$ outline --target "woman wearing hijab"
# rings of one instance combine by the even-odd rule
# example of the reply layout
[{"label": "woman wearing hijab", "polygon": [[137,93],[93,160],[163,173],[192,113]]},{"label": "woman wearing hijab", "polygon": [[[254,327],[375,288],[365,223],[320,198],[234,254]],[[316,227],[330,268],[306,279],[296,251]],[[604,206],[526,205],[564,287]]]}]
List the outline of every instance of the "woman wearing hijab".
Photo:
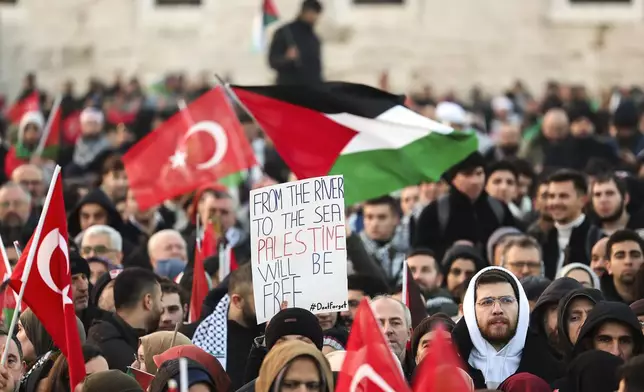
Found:
[{"label": "woman wearing hijab", "polygon": [[585,322],[589,312],[593,309],[596,304],[604,300],[603,294],[598,289],[584,288],[574,290],[570,292],[561,299],[557,308],[558,320],[557,326],[558,348],[564,359],[566,360],[570,359],[575,344],[582,327]]},{"label": "woman wearing hijab", "polygon": [[297,389],[304,385],[310,390],[316,390],[320,392],[333,392],[334,388],[332,372],[326,359],[316,347],[299,341],[290,341],[281,344],[271,349],[262,364],[255,387],[255,392],[284,392]]},{"label": "woman wearing hijab", "polygon": [[588,266],[584,264],[580,263],[572,263],[568,264],[561,268],[557,274],[556,278],[568,277],[576,280],[581,283],[584,287],[598,289],[600,289],[600,282],[599,278],[593,270]]},{"label": "woman wearing hijab", "polygon": [[[21,380],[20,392],[33,392],[38,391],[38,387],[41,381],[47,382],[47,378],[60,352],[55,346],[53,340],[35,314],[29,308],[19,316],[17,337],[21,344],[23,352],[23,356],[28,370]],[[85,342],[86,338],[84,326],[78,317],[76,317],[78,333],[82,344]]]},{"label": "woman wearing hijab", "polygon": [[167,361],[184,357],[199,363],[207,370],[215,385],[216,392],[227,392],[231,391],[231,382],[229,377],[217,359],[200,348],[191,344],[187,345],[181,345],[173,347],[159,355],[155,355],[153,359],[157,368]]},{"label": "woman wearing hijab", "polygon": [[140,338],[140,342],[136,360],[131,367],[155,375],[157,371],[157,366],[154,361],[153,357],[163,353],[174,346],[185,345],[191,344],[191,340],[181,333],[170,331],[158,331]]},{"label": "woman wearing hijab", "polygon": [[[188,387],[191,392],[193,390],[215,392],[220,392],[216,387],[214,381],[211,377],[207,369],[199,363],[187,358],[187,371]],[[168,383],[170,380],[174,380],[179,386],[180,378],[180,359],[174,359],[164,362],[158,370],[157,374],[147,391],[152,392],[169,392]]]},{"label": "woman wearing hijab", "polygon": [[506,379],[499,387],[499,390],[505,392],[523,392],[527,391],[532,392],[551,392],[552,390],[546,381],[536,376],[529,373],[518,373]]}]

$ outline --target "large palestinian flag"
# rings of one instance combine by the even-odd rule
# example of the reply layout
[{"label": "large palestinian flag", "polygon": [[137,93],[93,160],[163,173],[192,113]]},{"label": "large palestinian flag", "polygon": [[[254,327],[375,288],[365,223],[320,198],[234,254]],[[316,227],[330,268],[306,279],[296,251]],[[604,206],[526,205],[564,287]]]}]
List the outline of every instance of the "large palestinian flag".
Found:
[{"label": "large palestinian flag", "polygon": [[437,181],[445,171],[477,149],[477,140],[475,134],[468,132],[456,132],[446,126],[419,115],[403,105],[404,97],[395,95],[364,85],[336,82],[307,86],[278,86],[252,87],[232,86],[233,90],[242,103],[246,106],[272,141],[279,154],[299,179],[328,175],[342,174],[345,178],[345,199],[348,204],[380,196],[424,180]]}]

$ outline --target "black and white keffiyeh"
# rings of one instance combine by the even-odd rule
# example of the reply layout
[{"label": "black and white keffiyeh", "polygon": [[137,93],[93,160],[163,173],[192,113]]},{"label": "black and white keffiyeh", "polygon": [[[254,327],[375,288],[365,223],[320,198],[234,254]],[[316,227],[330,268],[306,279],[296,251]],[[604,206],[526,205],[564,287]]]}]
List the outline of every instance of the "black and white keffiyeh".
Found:
[{"label": "black and white keffiyeh", "polygon": [[226,294],[220,301],[213,312],[200,323],[196,330],[192,340],[192,343],[217,358],[225,371],[226,369],[227,347],[227,332],[228,312],[230,301],[230,297]]}]

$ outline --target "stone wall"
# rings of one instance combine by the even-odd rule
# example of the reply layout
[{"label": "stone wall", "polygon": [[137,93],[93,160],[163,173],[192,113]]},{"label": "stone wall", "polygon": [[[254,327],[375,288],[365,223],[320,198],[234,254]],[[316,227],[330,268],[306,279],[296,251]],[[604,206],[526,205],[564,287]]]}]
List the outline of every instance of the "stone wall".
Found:
[{"label": "stone wall", "polygon": [[[518,77],[535,89],[540,88],[545,80],[552,78],[570,82],[583,82],[595,90],[616,83],[644,83],[644,22],[639,14],[626,22],[562,22],[553,20],[552,4],[562,0],[408,0],[401,6],[356,6],[349,0],[325,0],[326,12],[318,30],[325,40],[324,55],[325,72],[328,78],[374,84],[383,69],[390,69],[392,86],[399,91],[430,83],[439,91],[450,89],[465,91],[475,83],[495,91],[507,86]],[[17,92],[22,77],[28,70],[37,70],[42,85],[48,88],[59,86],[65,78],[75,78],[82,88],[90,75],[110,78],[117,69],[137,74],[147,82],[154,81],[167,71],[182,70],[192,75],[202,70],[233,75],[237,83],[266,83],[273,78],[263,55],[251,51],[251,25],[260,0],[202,0],[202,7],[160,8],[154,6],[154,0],[19,0],[18,6],[0,5],[0,89],[11,96]],[[274,0],[283,20],[290,19],[297,10],[300,0]]]}]

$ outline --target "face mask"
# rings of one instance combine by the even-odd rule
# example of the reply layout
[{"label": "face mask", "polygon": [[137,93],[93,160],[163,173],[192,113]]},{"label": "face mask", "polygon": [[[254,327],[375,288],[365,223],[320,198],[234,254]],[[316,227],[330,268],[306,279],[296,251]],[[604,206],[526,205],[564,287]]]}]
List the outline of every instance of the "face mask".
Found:
[{"label": "face mask", "polygon": [[167,259],[158,261],[155,269],[155,273],[160,276],[168,278],[174,280],[177,276],[183,272],[186,264],[182,261],[177,259]]}]

